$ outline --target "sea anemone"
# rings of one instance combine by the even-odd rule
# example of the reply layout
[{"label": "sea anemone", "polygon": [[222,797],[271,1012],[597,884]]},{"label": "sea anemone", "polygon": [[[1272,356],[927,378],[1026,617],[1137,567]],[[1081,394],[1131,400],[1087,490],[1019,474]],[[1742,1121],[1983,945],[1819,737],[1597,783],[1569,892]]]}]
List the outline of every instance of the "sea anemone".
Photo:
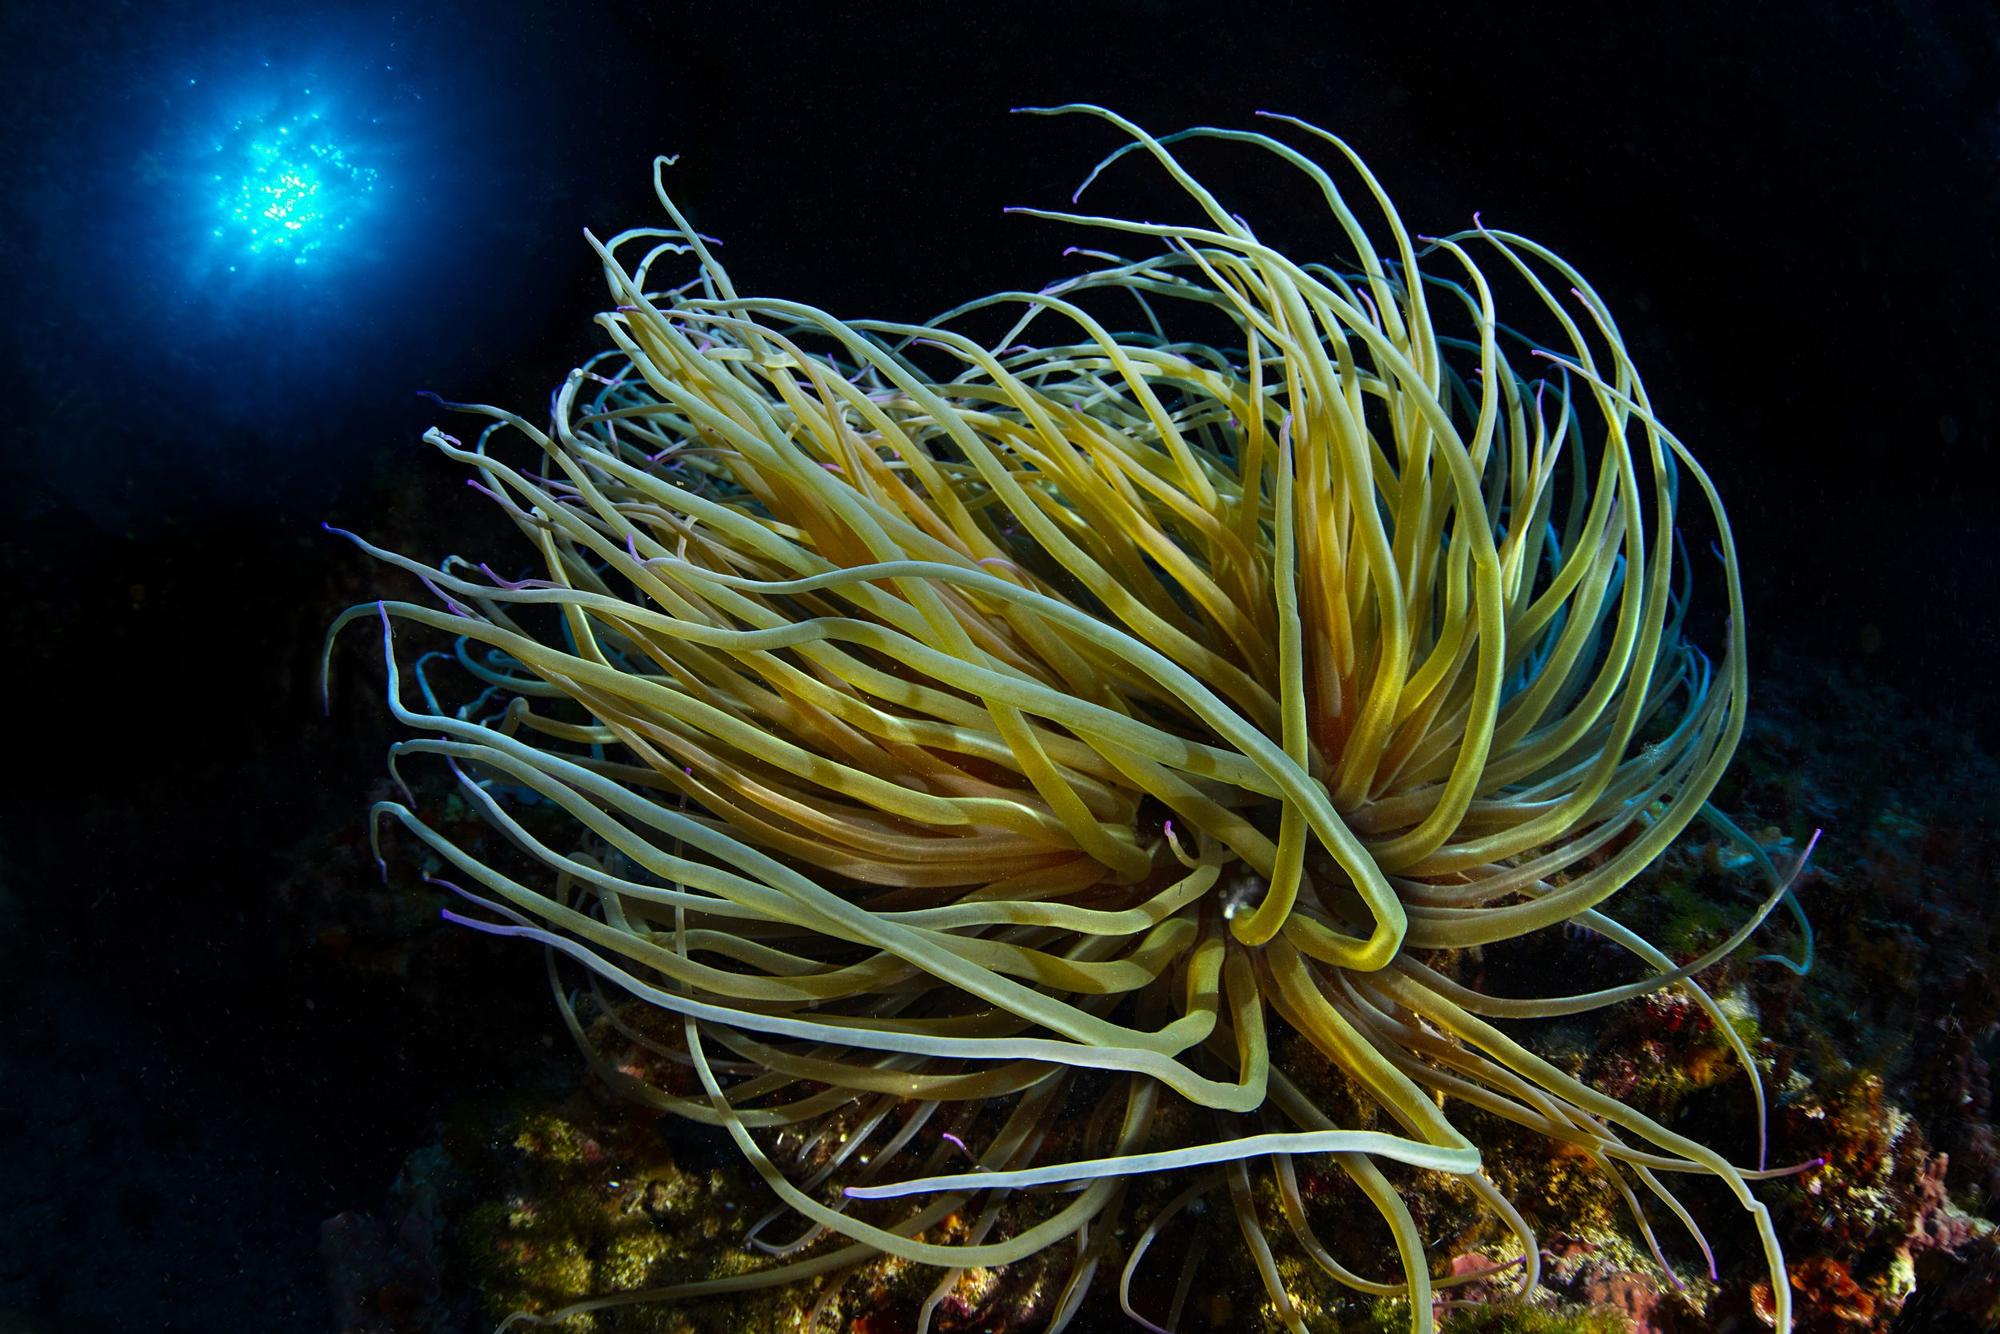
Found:
[{"label": "sea anemone", "polygon": [[[642,1103],[721,1128],[807,1229],[768,1269],[583,1303],[695,1298],[836,1271],[882,1254],[952,1271],[1003,1266],[1064,1243],[1076,1261],[1050,1309],[1055,1328],[1073,1316],[1102,1260],[1122,1258],[1119,1301],[1140,1326],[1171,1329],[1183,1303],[1136,1296],[1132,1277],[1166,1226],[1207,1191],[1224,1191],[1278,1323],[1305,1328],[1272,1238],[1358,1293],[1406,1300],[1412,1329],[1432,1327],[1435,1288],[1479,1277],[1537,1284],[1537,1241],[1447,1109],[1478,1108],[1571,1147],[1603,1175],[1652,1245],[1642,1193],[1701,1235],[1662,1174],[1716,1177],[1753,1217],[1786,1327],[1782,1255],[1748,1170],[1577,1080],[1491,1021],[1570,1014],[1676,986],[1718,1020],[1763,1103],[1748,1049],[1692,978],[1739,945],[1782,895],[1785,877],[1729,940],[1681,965],[1600,910],[1701,815],[1742,733],[1747,686],[1737,553],[1716,487],[1655,413],[1607,307],[1571,266],[1528,238],[1491,228],[1413,239],[1375,178],[1339,139],[1291,117],[1270,118],[1358,182],[1387,253],[1326,165],[1276,136],[1203,127],[1159,139],[1107,110],[1071,106],[1117,127],[1160,168],[1199,214],[1177,224],[1016,209],[1117,234],[1145,254],[1082,250],[1089,271],[1042,289],[987,296],[924,324],[840,319],[801,303],[743,296],[655,177],[671,226],[595,240],[617,307],[597,318],[613,347],[567,377],[545,429],[498,407],[476,445],[428,432],[535,549],[534,577],[364,548],[422,580],[438,605],[386,600],[340,617],[379,619],[394,715],[416,732],[391,758],[439,757],[500,839],[460,847],[403,801],[374,808],[424,842],[466,905],[445,915],[583,966],[557,998],[600,1075]],[[1267,244],[1183,167],[1177,144],[1223,140],[1311,183],[1352,250],[1344,266],[1299,262]],[[1579,996],[1487,996],[1460,980],[1462,953],[1560,928],[1602,936],[1644,965],[1639,979]],[[1451,1174],[1510,1236],[1508,1263],[1436,1281],[1398,1176]],[[1322,1244],[1298,1185],[1299,1157],[1352,1180],[1394,1239],[1401,1277],[1364,1278]],[[1718,663],[1682,635],[1697,565],[1719,570],[1729,613]],[[1691,558],[1674,527],[1685,479],[1700,492],[1715,560]],[[1503,323],[1478,255],[1521,296],[1547,343]],[[422,626],[450,643],[399,668],[395,625]],[[605,1022],[652,1056],[651,1074],[598,1052]]]}]

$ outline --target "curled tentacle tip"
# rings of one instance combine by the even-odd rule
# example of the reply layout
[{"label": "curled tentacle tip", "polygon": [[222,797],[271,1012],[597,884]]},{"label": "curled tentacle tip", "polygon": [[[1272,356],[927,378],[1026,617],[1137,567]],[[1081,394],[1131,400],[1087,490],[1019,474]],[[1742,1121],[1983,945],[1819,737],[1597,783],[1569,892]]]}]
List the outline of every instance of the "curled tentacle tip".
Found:
[{"label": "curled tentacle tip", "polygon": [[431,887],[444,890],[461,897],[472,898],[471,894],[456,883],[425,872],[422,876],[423,883]]}]

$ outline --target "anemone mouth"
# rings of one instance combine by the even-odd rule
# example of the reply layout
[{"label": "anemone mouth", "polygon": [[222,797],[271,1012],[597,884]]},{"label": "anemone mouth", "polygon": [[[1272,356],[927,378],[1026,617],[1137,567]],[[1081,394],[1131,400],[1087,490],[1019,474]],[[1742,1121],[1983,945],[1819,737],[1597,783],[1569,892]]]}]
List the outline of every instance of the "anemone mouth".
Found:
[{"label": "anemone mouth", "polygon": [[[1598,910],[1700,815],[1740,736],[1746,692],[1737,556],[1719,497],[1689,452],[1657,419],[1606,307],[1568,264],[1531,240],[1485,227],[1417,245],[1360,159],[1324,131],[1275,118],[1357,178],[1389,242],[1378,250],[1329,168],[1276,136],[1203,128],[1159,139],[1101,108],[1067,107],[1115,124],[1148,157],[1187,193],[1198,221],[1171,225],[1029,209],[1155,247],[1139,258],[1088,250],[1089,270],[1045,289],[982,298],[925,324],[841,320],[794,302],[744,297],[660,187],[672,224],[596,242],[617,306],[598,320],[614,347],[568,377],[545,430],[501,408],[475,443],[427,435],[502,510],[539,558],[523,579],[454,557],[431,565],[360,543],[424,582],[437,603],[380,602],[340,619],[379,618],[394,712],[420,734],[394,753],[446,762],[503,847],[460,847],[403,802],[377,806],[452,867],[468,926],[540,942],[589,979],[557,999],[600,1075],[651,1106],[722,1127],[806,1229],[767,1270],[598,1300],[686,1299],[811,1276],[882,1253],[960,1273],[1074,1247],[1052,1322],[1072,1317],[1128,1211],[1152,1207],[1121,1259],[1120,1303],[1141,1326],[1172,1328],[1187,1294],[1147,1306],[1131,1283],[1165,1225],[1209,1191],[1225,1191],[1278,1323],[1304,1328],[1249,1170],[1269,1163],[1282,1232],[1325,1283],[1408,1300],[1413,1329],[1432,1322],[1436,1279],[1387,1165],[1454,1176],[1511,1240],[1521,1290],[1538,1278],[1535,1236],[1445,1109],[1455,1103],[1509,1120],[1585,1154],[1653,1241],[1641,1192],[1701,1234],[1661,1174],[1719,1177],[1755,1219],[1785,1323],[1782,1257],[1747,1170],[1568,1076],[1490,1021],[1578,1012],[1671,986],[1717,1014],[1692,977],[1747,938],[1787,883],[1728,942],[1680,966]],[[1175,144],[1204,137],[1265,154],[1315,187],[1353,251],[1351,270],[1295,261],[1263,243],[1182,167]],[[1644,967],[1633,982],[1572,997],[1492,998],[1452,978],[1451,953],[1563,926],[1601,933]],[[1403,1266],[1397,1279],[1362,1276],[1318,1239],[1293,1162],[1321,1154],[1378,1212]],[[1694,569],[1675,535],[1684,477],[1694,480],[1715,534],[1730,618],[1719,665],[1682,636]],[[1558,338],[1542,345],[1502,323],[1484,252]],[[452,646],[398,665],[396,623],[440,633]],[[1175,338],[1176,317],[1228,330],[1235,343]],[[663,288],[655,270],[687,257],[696,276]],[[1758,1104],[1755,1063],[1725,1022]],[[608,1061],[606,1039],[648,1056]]]}]

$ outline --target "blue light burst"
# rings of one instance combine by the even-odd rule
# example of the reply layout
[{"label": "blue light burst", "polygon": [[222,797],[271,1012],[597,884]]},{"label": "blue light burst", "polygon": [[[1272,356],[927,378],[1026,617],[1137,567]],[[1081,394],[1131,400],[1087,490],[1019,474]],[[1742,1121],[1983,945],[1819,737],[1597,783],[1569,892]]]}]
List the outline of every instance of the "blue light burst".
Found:
[{"label": "blue light burst", "polygon": [[347,115],[341,112],[342,99],[303,85],[284,90],[264,67],[232,92],[197,100],[212,118],[202,135],[201,179],[210,187],[200,195],[197,214],[211,244],[188,255],[209,272],[246,273],[272,266],[320,265],[367,249],[357,244],[368,220],[394,185],[384,170],[393,163],[394,149],[381,133],[379,115],[355,116],[353,90],[349,90]]},{"label": "blue light burst", "polygon": [[337,240],[364,213],[380,178],[379,169],[350,160],[345,148],[335,142],[319,111],[297,113],[274,126],[259,116],[237,120],[224,140],[217,142],[216,207],[223,222],[212,230],[213,238],[236,241],[245,256],[284,258],[299,266]]},{"label": "blue light burst", "polygon": [[[174,494],[255,492],[261,504],[284,477],[317,488],[344,461],[407,433],[414,387],[466,382],[462,362],[510,361],[536,316],[588,262],[517,268],[503,284],[490,276],[587,220],[573,207],[554,217],[572,159],[558,82],[527,98],[490,72],[527,65],[541,40],[468,0],[444,0],[412,10],[386,0],[344,5],[148,0],[98,24],[46,23],[50,65],[21,91],[34,116],[8,143],[11,205],[27,223],[9,248],[21,296],[8,304],[49,315],[17,321],[16,375],[49,386],[49,401],[104,422],[145,404],[110,444],[78,451],[63,431],[44,431],[31,448],[36,468],[119,523],[149,507],[148,487],[113,487],[143,461]],[[143,421],[201,422],[163,450]]]}]

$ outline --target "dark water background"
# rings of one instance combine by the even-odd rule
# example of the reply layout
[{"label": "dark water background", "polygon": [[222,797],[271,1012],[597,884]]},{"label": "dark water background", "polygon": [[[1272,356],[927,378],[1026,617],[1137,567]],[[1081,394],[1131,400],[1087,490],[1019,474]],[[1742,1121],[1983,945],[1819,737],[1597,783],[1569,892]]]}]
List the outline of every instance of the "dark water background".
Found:
[{"label": "dark water background", "polygon": [[[452,1029],[379,978],[327,963],[282,885],[310,873],[316,848],[356,827],[390,735],[377,703],[352,690],[322,719],[311,680],[321,626],[375,577],[318,524],[420,535],[430,553],[477,546],[489,516],[415,437],[438,416],[415,389],[511,405],[531,415],[592,342],[602,280],[579,234],[651,222],[650,155],[682,153],[673,186],[747,290],[796,297],[848,316],[922,317],[970,295],[1060,276],[1068,230],[999,213],[1007,203],[1059,204],[1113,135],[1099,126],[1008,116],[1013,104],[1098,100],[1159,131],[1286,110],[1349,137],[1420,232],[1465,226],[1473,212],[1551,244],[1588,274],[1619,316],[1657,404],[1722,485],[1744,553],[1756,674],[1849,663],[1994,744],[2000,723],[1995,442],[2000,264],[2000,18],[1986,5],[1686,6],[1641,20],[1606,7],[1326,5],[382,5],[28,4],[0,18],[0,310],[7,388],[0,417],[0,616],[8,763],[0,788],[0,1327],[6,1330],[327,1330],[317,1227],[330,1214],[372,1207],[447,1099],[504,1083],[553,1028],[530,957],[495,944],[459,982],[490,1020]],[[356,245],[308,272],[229,275],[202,239],[188,147],[243,98],[310,77],[366,121],[387,182]],[[1312,199],[1236,179],[1261,230],[1284,236],[1283,210]]]}]

